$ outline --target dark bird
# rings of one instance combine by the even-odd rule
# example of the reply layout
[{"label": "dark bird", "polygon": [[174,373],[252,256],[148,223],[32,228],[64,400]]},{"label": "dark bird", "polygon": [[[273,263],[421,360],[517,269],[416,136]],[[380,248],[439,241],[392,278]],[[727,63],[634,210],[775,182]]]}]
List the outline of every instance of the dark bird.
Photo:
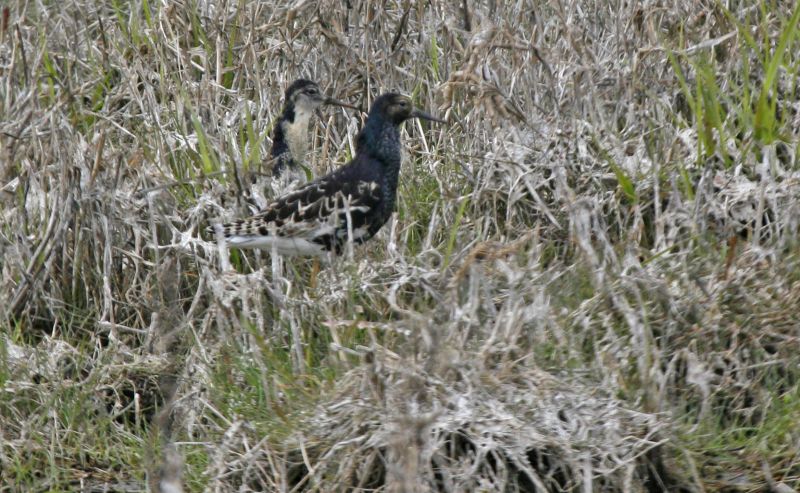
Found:
[{"label": "dark bird", "polygon": [[324,104],[333,105],[357,109],[356,107],[326,96],[321,91],[319,86],[315,82],[305,79],[296,79],[285,91],[284,105],[280,117],[274,125],[272,136],[272,147],[270,155],[273,177],[278,178],[286,184],[296,181],[305,182],[306,177],[301,165],[304,161],[310,139],[308,130],[311,117],[314,112]]},{"label": "dark bird", "polygon": [[365,124],[357,138],[356,155],[350,162],[327,175],[308,183],[297,190],[281,197],[269,204],[264,211],[254,216],[221,226],[227,247],[272,249],[282,255],[323,255],[328,252],[340,253],[348,239],[357,244],[362,243],[374,236],[387,221],[394,210],[401,162],[400,124],[407,119],[418,118],[444,123],[445,122],[413,107],[409,97],[388,92],[374,101]]}]

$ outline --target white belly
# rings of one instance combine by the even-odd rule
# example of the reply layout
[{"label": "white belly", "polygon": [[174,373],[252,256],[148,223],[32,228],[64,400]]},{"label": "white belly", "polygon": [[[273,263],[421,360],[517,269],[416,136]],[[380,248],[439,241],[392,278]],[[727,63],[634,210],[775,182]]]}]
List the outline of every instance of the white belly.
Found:
[{"label": "white belly", "polygon": [[266,236],[254,235],[252,236],[232,236],[226,239],[227,246],[238,248],[259,248],[268,252],[273,251],[278,254],[284,256],[323,256],[326,252],[322,245],[300,238],[286,238],[271,236]]},{"label": "white belly", "polygon": [[296,112],[294,122],[290,123],[284,123],[284,131],[288,146],[292,156],[296,163],[301,163],[304,161],[308,148],[310,137],[308,130],[311,113],[301,112]]}]

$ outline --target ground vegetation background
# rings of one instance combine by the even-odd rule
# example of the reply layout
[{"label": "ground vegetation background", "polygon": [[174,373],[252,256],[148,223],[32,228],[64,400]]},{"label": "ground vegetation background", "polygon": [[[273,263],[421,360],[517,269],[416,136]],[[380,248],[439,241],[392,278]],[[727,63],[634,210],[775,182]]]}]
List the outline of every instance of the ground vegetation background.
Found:
[{"label": "ground vegetation background", "polygon": [[[369,1],[8,1],[0,5],[0,491],[448,491],[673,491],[794,491],[800,489],[800,275],[799,265],[800,6],[788,1]],[[408,121],[397,213],[376,238],[320,270],[307,259],[278,260],[262,252],[234,252],[225,257],[202,231],[210,224],[249,214],[248,198],[268,185],[264,163],[283,91],[297,76],[317,80],[328,94],[366,109],[378,94],[392,89],[411,95],[417,105],[450,121],[447,126]],[[308,163],[319,175],[348,161],[364,112],[326,107],[314,122]]]}]

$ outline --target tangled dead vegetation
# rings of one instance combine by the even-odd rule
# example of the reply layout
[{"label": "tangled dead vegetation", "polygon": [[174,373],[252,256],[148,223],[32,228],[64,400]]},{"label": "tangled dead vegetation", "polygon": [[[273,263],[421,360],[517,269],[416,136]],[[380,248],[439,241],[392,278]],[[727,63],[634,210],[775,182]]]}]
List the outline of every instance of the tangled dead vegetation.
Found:
[{"label": "tangled dead vegetation", "polygon": [[365,354],[366,364],[344,375],[331,400],[309,422],[309,429],[293,438],[299,448],[309,448],[307,463],[296,456],[288,465],[290,474],[299,468],[308,485],[336,484],[349,488],[379,488],[386,484],[389,491],[567,491],[581,484],[592,489],[614,488],[626,483],[638,490],[655,485],[676,484],[660,465],[658,432],[661,426],[656,416],[620,407],[622,403],[577,380],[567,382],[523,362],[507,361],[500,348],[484,347],[475,352],[441,345],[433,354],[423,352],[414,359],[384,352]]},{"label": "tangled dead vegetation", "polygon": [[[800,448],[798,187],[800,9],[791,2],[551,2],[541,3],[299,2],[286,6],[263,2],[102,4],[71,0],[55,5],[21,2],[0,6],[0,486],[4,490],[161,491],[787,491],[800,488]],[[226,254],[199,233],[212,221],[228,221],[249,211],[246,198],[268,196],[264,162],[283,90],[296,77],[312,78],[330,95],[365,108],[388,89],[411,94],[420,107],[435,108],[452,123],[440,129],[410,122],[395,218],[371,241],[320,270],[302,259],[283,260],[258,251]],[[327,108],[314,123],[308,163],[321,174],[349,160],[364,114]]]}]

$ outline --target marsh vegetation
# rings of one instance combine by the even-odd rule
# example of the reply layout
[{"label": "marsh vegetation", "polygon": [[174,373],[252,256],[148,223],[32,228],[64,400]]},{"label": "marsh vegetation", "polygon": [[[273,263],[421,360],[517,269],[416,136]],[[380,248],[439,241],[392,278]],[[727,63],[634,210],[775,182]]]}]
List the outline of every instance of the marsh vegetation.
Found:
[{"label": "marsh vegetation", "polygon": [[[679,491],[791,491],[800,489],[800,305],[799,6],[787,1],[506,2],[304,1],[279,6],[269,2],[112,2],[11,0],[0,5],[0,486],[2,491]],[[233,251],[225,257],[202,231],[211,223],[248,215],[248,199],[268,185],[263,166],[284,89],[298,76],[316,80],[327,94],[364,108],[383,91],[401,91],[450,125],[407,122],[396,214],[374,239],[317,270],[309,259],[279,259],[258,251]],[[320,175],[350,160],[364,113],[331,106],[314,119],[307,166]]]}]

